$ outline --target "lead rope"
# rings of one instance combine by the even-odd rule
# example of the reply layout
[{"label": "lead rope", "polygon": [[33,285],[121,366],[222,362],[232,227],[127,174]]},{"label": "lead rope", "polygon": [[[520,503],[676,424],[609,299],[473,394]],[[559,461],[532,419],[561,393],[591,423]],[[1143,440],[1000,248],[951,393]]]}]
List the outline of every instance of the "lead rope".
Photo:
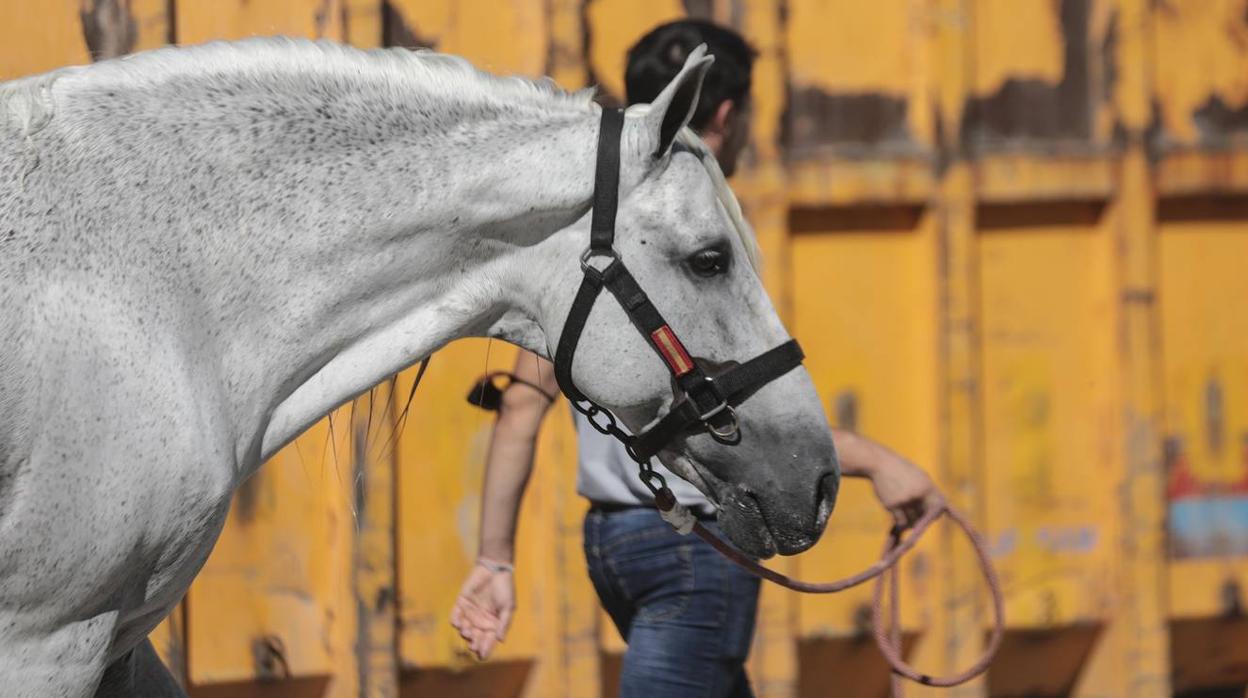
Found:
[{"label": "lead rope", "polygon": [[[891,684],[893,698],[903,698],[902,678],[933,687],[951,687],[965,683],[985,673],[1002,641],[1004,633],[1004,603],[999,580],[983,539],[965,517],[946,503],[924,514],[907,537],[897,526],[890,531],[880,560],[864,571],[846,578],[826,583],[814,583],[797,580],[763,566],[748,557],[703,526],[686,507],[678,503],[660,475],[646,463],[641,465],[640,478],[655,495],[655,504],[662,517],[681,534],[694,533],[726,558],[754,575],[795,591],[816,594],[834,593],[851,588],[874,578],[876,582],[873,595],[873,634],[880,651],[892,669]],[[918,670],[904,660],[901,642],[899,592],[899,563],[902,556],[913,548],[924,533],[940,516],[948,516],[966,535],[971,542],[993,602],[994,624],[987,646],[979,659],[969,669],[944,677],[934,677]],[[883,620],[883,593],[886,583],[889,587],[889,622]]]},{"label": "lead rope", "polygon": [[[935,687],[950,687],[963,684],[986,672],[1003,639],[1004,631],[1004,604],[999,580],[983,539],[964,516],[946,503],[925,513],[907,536],[898,526],[890,531],[880,560],[864,571],[846,578],[826,583],[814,583],[797,580],[763,566],[748,557],[703,526],[688,509],[677,501],[661,474],[654,469],[649,459],[637,453],[633,436],[618,426],[612,413],[586,398],[571,401],[572,406],[584,415],[594,429],[619,441],[639,468],[639,477],[655,497],[655,505],[661,516],[681,535],[695,534],[729,560],[751,573],[786,588],[803,593],[822,594],[840,592],[876,578],[873,596],[873,633],[878,647],[891,668],[891,690],[894,698],[903,698],[904,688],[900,678]],[[921,672],[905,661],[901,643],[898,563],[915,545],[932,524],[942,516],[948,516],[965,534],[972,545],[993,601],[994,623],[985,651],[971,667],[950,676],[936,677]],[[886,582],[889,587],[889,622],[883,622],[883,593]]]}]

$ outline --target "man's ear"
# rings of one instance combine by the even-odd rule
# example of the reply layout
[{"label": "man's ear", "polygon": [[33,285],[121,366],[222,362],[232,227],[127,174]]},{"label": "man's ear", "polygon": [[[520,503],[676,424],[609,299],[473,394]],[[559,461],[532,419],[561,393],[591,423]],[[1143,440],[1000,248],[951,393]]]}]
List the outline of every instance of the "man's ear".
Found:
[{"label": "man's ear", "polygon": [[736,115],[736,105],[733,100],[727,99],[722,101],[712,117],[710,122],[703,131],[712,131],[722,136],[727,134],[729,130],[731,121]]},{"label": "man's ear", "polygon": [[663,90],[640,116],[642,136],[639,140],[642,152],[636,154],[657,159],[667,155],[678,132],[689,123],[696,109],[703,80],[714,59],[707,52],[706,45],[701,44],[691,52],[680,72]]}]

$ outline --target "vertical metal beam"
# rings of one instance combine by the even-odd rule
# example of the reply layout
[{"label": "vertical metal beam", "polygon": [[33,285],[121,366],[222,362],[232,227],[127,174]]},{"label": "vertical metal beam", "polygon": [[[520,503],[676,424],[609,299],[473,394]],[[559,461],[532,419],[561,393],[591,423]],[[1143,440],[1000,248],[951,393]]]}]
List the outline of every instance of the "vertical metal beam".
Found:
[{"label": "vertical metal beam", "polygon": [[[557,560],[563,592],[560,596],[559,621],[561,626],[558,640],[562,667],[562,695],[568,698],[599,698],[603,692],[599,640],[600,606],[595,592],[585,578],[581,537],[584,507],[571,485],[575,480],[576,457],[562,459],[558,475],[562,482],[554,507],[555,544],[558,548]],[[579,89],[588,83],[586,34],[583,0],[546,0],[547,48],[545,73],[566,89]],[[557,420],[561,415],[547,417],[548,423]],[[555,431],[547,426],[547,433]]]},{"label": "vertical metal beam", "polygon": [[392,385],[384,383],[367,395],[356,399],[352,412],[352,467],[357,525],[353,571],[353,582],[357,612],[356,642],[358,694],[362,698],[395,698],[398,694],[396,536],[396,488],[394,448],[384,448],[396,426],[392,404]]},{"label": "vertical metal beam", "polygon": [[[941,413],[941,478],[951,502],[982,526],[981,487],[982,475],[978,265],[976,241],[974,174],[961,137],[963,110],[971,89],[972,31],[973,14],[971,0],[934,0],[936,74],[941,76],[935,97],[939,159],[943,169],[934,204],[938,230],[942,353],[943,363]],[[970,665],[983,647],[983,623],[980,583],[976,575],[976,560],[951,526],[942,528],[942,561],[941,588],[945,671]],[[967,698],[987,695],[983,679],[951,690],[951,695]]]},{"label": "vertical metal beam", "polygon": [[1151,121],[1152,4],[1146,0],[1118,0],[1118,80],[1112,97],[1125,142],[1114,203],[1119,301],[1118,328],[1121,367],[1120,386],[1122,456],[1125,468],[1119,502],[1121,526],[1120,606],[1116,610],[1108,638],[1122,653],[1122,694],[1144,698],[1170,695],[1170,659],[1165,590],[1167,567],[1164,537],[1165,513],[1165,482],[1161,452],[1161,418],[1159,332],[1157,313],[1157,225],[1146,138]]},{"label": "vertical metal beam", "polygon": [[[740,198],[745,213],[755,229],[763,254],[762,277],[781,318],[787,322],[792,318],[792,283],[785,171],[782,160],[781,133],[787,98],[787,63],[784,38],[783,0],[745,0],[728,19],[739,21],[738,28],[759,54],[753,72],[753,112],[751,150],[733,184]],[[764,698],[790,698],[797,695],[798,663],[797,649],[798,633],[796,596],[774,585],[764,584],[761,598],[749,671],[758,695]],[[774,560],[772,566],[783,573],[796,574],[798,564],[795,559]]]},{"label": "vertical metal beam", "polygon": [[[356,524],[352,555],[352,587],[355,607],[354,656],[338,663],[339,681],[356,684],[350,694],[366,698],[395,698],[399,693],[397,594],[397,496],[396,455],[392,435],[396,428],[393,383],[383,382],[368,394],[354,400],[351,412],[351,462],[352,483],[347,486],[349,496],[354,497]],[[382,40],[382,16],[380,0],[327,0],[318,11],[316,21],[318,33],[364,48],[380,47]],[[355,681],[351,682],[342,672],[353,669]]]},{"label": "vertical metal beam", "polygon": [[578,89],[584,86],[588,80],[585,18],[583,12],[584,0],[546,0],[548,5],[547,16],[549,27],[546,67],[546,74],[564,89]]}]

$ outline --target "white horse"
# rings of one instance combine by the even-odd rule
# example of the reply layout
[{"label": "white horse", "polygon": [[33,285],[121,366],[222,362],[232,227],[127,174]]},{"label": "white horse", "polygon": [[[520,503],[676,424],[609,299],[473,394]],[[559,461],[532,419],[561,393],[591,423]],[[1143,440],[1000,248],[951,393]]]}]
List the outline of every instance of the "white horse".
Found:
[{"label": "white horse", "polygon": [[[496,336],[550,357],[581,275],[577,257],[586,246],[600,110],[586,93],[566,94],[545,83],[492,77],[454,57],[394,50],[363,52],[328,43],[256,40],[153,52],[0,84],[0,690],[7,696],[180,695],[144,638],[185,593],[221,531],[233,491],[271,455],[332,409],[460,336]],[[787,338],[750,262],[755,244],[713,160],[692,136],[673,137],[688,119],[709,58],[698,51],[653,105],[629,108],[623,132],[617,250],[695,354],[719,363],[751,357]],[[663,461],[721,503],[725,528],[738,544],[757,555],[797,552],[815,543],[830,511],[837,477],[829,430],[808,374],[800,368],[769,384],[739,410],[741,444],[725,446],[703,433],[685,434],[662,454]],[[673,401],[668,373],[613,299],[596,303],[572,370],[578,387],[637,431],[663,414]]]}]

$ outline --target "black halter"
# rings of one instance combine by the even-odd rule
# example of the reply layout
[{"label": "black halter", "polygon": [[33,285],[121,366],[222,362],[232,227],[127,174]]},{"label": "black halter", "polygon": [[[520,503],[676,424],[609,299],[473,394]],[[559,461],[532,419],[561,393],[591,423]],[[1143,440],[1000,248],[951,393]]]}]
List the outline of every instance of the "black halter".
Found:
[{"label": "black halter", "polygon": [[[640,466],[640,478],[657,496],[667,487],[661,475],[651,468],[649,461],[657,452],[692,427],[702,426],[720,443],[738,444],[740,433],[734,409],[763,386],[799,366],[805,356],[793,339],[712,377],[690,354],[625,266],[613,246],[619,193],[620,139],[625,116],[622,110],[603,108],[598,144],[590,243],[581,257],[583,280],[570,309],[554,358],[555,376],[563,393],[597,430],[621,441],[629,454]],[[616,425],[614,415],[585,396],[574,384],[571,371],[576,347],[595,302],[604,287],[613,294],[635,326],[666,364],[677,387],[684,393],[662,419],[641,434],[631,435]]]}]

